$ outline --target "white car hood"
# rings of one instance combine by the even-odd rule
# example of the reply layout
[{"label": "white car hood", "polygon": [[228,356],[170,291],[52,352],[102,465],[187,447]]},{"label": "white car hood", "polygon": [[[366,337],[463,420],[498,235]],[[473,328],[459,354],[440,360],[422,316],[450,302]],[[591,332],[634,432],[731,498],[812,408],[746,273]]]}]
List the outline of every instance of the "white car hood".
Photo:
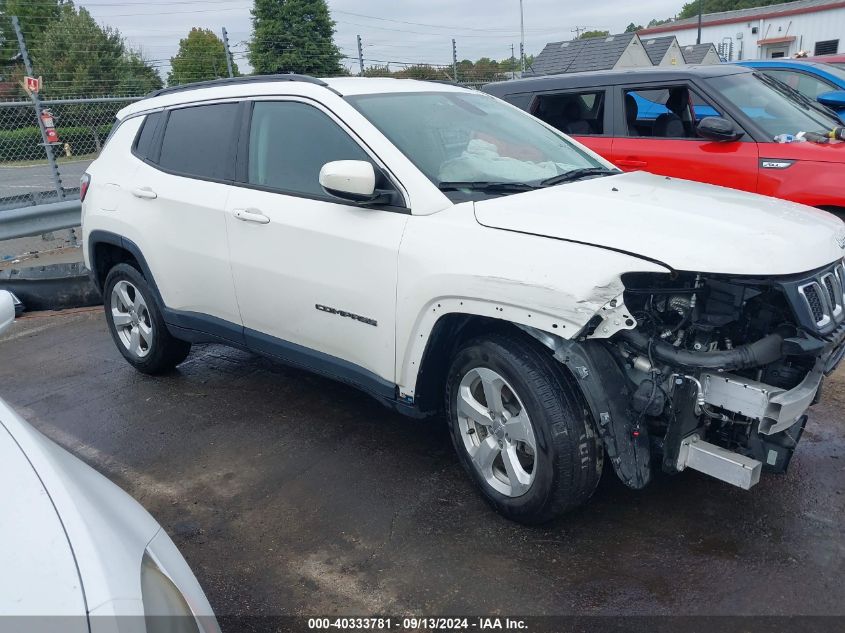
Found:
[{"label": "white car hood", "polygon": [[62,621],[62,626],[71,631],[87,631],[86,609],[82,585],[70,545],[62,524],[50,497],[29,461],[7,429],[0,423],[0,499],[4,500],[0,522],[0,612],[5,616],[73,616]]},{"label": "white car hood", "polygon": [[[145,548],[161,528],[153,518],[132,498],[100,474],[43,436],[0,400],[0,455],[15,454],[8,446],[14,446],[23,459],[1,484],[5,508],[5,494],[17,495],[14,486],[26,487],[32,500],[23,505],[14,522],[6,522],[5,513],[0,523],[0,535],[3,539],[4,556],[20,557],[19,564],[3,565],[0,575],[7,575],[0,582],[20,582],[25,573],[34,575],[25,582],[41,582],[36,576],[55,572],[56,578],[26,589],[28,602],[20,607],[21,613],[44,614],[43,604],[60,600],[64,607],[58,612],[68,615],[92,612],[105,603],[120,600],[135,601],[139,606],[141,597],[140,578],[141,559]],[[29,558],[40,548],[53,547],[56,560],[42,569]],[[31,550],[10,551],[4,545],[10,540],[27,540]],[[37,519],[46,513],[46,504],[50,505],[54,518],[42,524]],[[70,596],[74,591],[80,596],[71,609]],[[14,467],[3,464],[3,471]]]},{"label": "white car hood", "polygon": [[801,205],[777,199],[730,189],[653,175],[645,172],[634,172],[615,176],[596,178],[474,203],[476,218],[484,226],[590,244],[633,254],[667,265],[675,270],[748,275],[783,275],[813,270],[843,257],[845,253],[839,241],[845,242],[845,225],[833,215]]}]

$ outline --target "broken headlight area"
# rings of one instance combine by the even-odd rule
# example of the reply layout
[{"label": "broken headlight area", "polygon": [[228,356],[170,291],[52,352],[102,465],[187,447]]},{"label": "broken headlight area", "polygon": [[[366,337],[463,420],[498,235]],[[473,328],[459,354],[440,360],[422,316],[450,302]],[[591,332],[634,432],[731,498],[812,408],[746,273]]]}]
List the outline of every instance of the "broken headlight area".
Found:
[{"label": "broken headlight area", "polygon": [[690,467],[747,489],[756,483],[762,470],[785,472],[803,430],[808,408],[817,400],[824,376],[835,368],[845,352],[845,268],[839,263],[807,274],[787,277],[759,278],[693,273],[624,275],[624,312],[637,322],[634,328],[618,330],[609,339],[598,334],[608,322],[598,319],[583,334],[580,341],[565,343],[556,355],[573,370],[591,406],[612,463],[623,481],[636,489],[648,483],[655,464],[670,474]]}]

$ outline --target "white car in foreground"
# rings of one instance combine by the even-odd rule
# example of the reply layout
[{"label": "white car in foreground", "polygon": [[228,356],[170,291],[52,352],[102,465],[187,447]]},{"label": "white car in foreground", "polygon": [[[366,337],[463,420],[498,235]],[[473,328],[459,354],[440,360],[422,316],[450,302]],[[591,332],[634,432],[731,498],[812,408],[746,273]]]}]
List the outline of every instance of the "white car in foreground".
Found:
[{"label": "white car in foreground", "polygon": [[166,372],[185,360],[194,342],[218,342],[254,351],[348,382],[408,415],[444,414],[460,459],[489,502],[507,517],[526,522],[541,522],[588,500],[600,477],[605,455],[622,482],[642,489],[659,469],[672,474],[691,467],[748,489],[764,470],[785,471],[822,380],[845,354],[844,225],[826,212],[771,198],[644,173],[621,173],[610,163],[537,119],[491,96],[453,86],[409,80],[280,76],[239,78],[166,89],[122,109],[112,138],[82,180],[85,261],[104,293],[106,317],[116,346],[134,368],[149,374]]},{"label": "white car in foreground", "polygon": [[[74,633],[219,633],[219,628],[208,601],[188,565],[164,530],[137,502],[110,481],[40,434],[0,399],[0,602],[1,630]],[[0,290],[0,331],[15,319],[12,295]]]}]

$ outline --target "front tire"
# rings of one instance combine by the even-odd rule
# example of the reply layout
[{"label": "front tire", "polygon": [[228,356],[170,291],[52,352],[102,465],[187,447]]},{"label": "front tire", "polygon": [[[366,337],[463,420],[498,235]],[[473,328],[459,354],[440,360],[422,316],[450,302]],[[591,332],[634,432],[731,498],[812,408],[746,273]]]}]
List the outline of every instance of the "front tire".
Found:
[{"label": "front tire", "polygon": [[499,512],[510,519],[527,524],[544,523],[588,501],[598,483],[603,467],[603,450],[588,410],[579,391],[565,372],[546,350],[531,340],[505,334],[493,334],[468,341],[454,356],[447,381],[446,405],[453,442],[462,465],[478,486],[486,500]]},{"label": "front tire", "polygon": [[191,349],[190,343],[175,338],[168,331],[152,290],[142,274],[131,265],[120,263],[111,269],[106,278],[104,290],[104,303],[106,318],[113,339],[118,349],[127,361],[140,372],[152,375],[168,372],[185,360]]}]

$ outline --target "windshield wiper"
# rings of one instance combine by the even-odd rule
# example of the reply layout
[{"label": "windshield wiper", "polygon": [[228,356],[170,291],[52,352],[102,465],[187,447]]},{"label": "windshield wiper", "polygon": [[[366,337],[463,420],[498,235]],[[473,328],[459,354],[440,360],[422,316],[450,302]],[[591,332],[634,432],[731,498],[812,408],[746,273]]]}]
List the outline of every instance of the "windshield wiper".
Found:
[{"label": "windshield wiper", "polygon": [[466,189],[467,190],[493,192],[522,192],[532,190],[538,187],[527,183],[517,182],[477,181],[443,181],[438,184],[438,188],[442,191],[449,191]]},{"label": "windshield wiper", "polygon": [[545,187],[563,183],[575,181],[590,176],[602,176],[619,174],[621,172],[617,170],[612,170],[601,167],[591,167],[589,168],[582,168],[574,169],[541,181],[540,185]]},{"label": "windshield wiper", "polygon": [[828,116],[838,117],[834,111],[818,102],[811,99],[791,86],[780,80],[774,77],[760,73],[759,76],[762,81],[788,98],[799,101],[806,109],[814,110]]}]

